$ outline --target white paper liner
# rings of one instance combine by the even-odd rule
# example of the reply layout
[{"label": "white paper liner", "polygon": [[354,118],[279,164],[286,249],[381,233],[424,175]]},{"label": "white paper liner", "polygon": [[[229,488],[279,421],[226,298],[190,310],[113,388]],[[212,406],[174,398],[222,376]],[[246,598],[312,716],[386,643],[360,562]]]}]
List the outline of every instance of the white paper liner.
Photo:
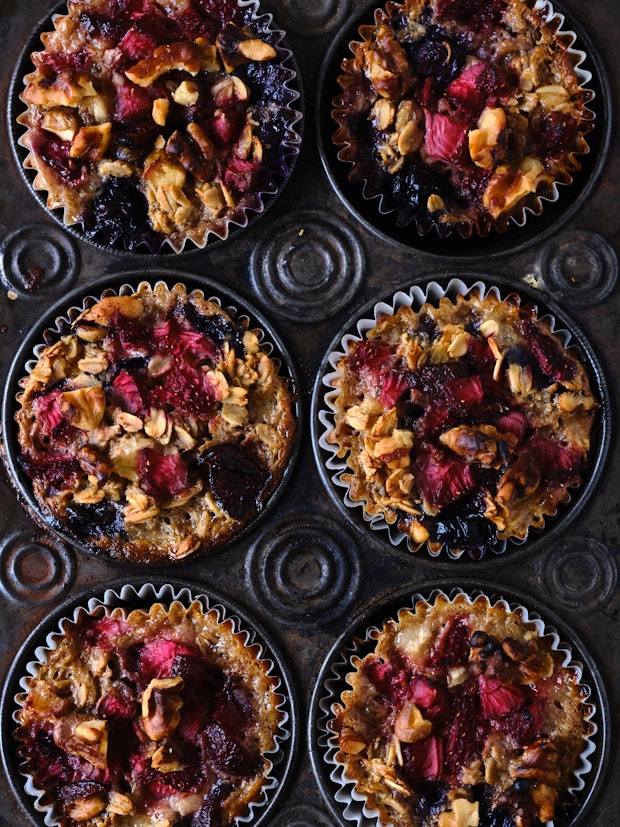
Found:
[{"label": "white paper liner", "polygon": [[[192,592],[187,588],[178,589],[170,585],[157,586],[148,582],[138,588],[128,583],[117,590],[110,588],[105,591],[102,598],[91,597],[84,606],[77,607],[71,616],[62,618],[55,629],[46,636],[45,644],[34,649],[34,658],[25,665],[28,673],[19,682],[24,692],[15,696],[14,704],[22,709],[29,690],[29,677],[36,678],[39,669],[71,625],[77,623],[81,616],[85,614],[104,616],[120,606],[125,616],[136,608],[148,611],[151,605],[158,603],[168,606],[178,602],[187,609],[194,602],[199,602],[204,612],[216,611],[219,623],[231,622],[233,633],[244,637],[243,646],[257,649],[256,659],[266,665],[266,674],[274,683],[273,688],[279,700],[277,706],[280,716],[278,728],[274,736],[274,748],[262,754],[268,762],[259,798],[249,803],[247,815],[235,817],[234,824],[250,824],[261,815],[261,811],[269,802],[271,792],[281,783],[273,772],[274,767],[283,759],[285,745],[291,738],[288,713],[285,708],[287,699],[276,690],[283,688],[283,682],[279,676],[274,662],[268,655],[265,646],[256,639],[256,633],[238,617],[221,604],[212,602],[207,595]],[[45,827],[61,827],[61,818],[55,805],[41,803],[43,798],[49,794],[37,788],[32,775],[20,770],[25,779],[24,791],[34,799],[33,804],[35,810],[43,815]],[[128,608],[122,604],[134,600],[138,605]],[[13,720],[19,725],[18,710],[13,713]]]},{"label": "white paper liner", "polygon": [[[477,292],[482,300],[488,293],[501,301],[502,297],[499,286],[490,286],[479,280],[470,285],[457,278],[452,278],[445,288],[435,281],[430,281],[424,288],[414,284],[406,293],[399,289],[388,302],[382,301],[374,305],[372,317],[361,318],[357,323],[357,334],[347,333],[340,339],[340,349],[329,353],[326,360],[334,370],[322,376],[321,383],[331,389],[323,395],[324,407],[318,411],[318,418],[324,430],[319,435],[318,445],[327,453],[325,465],[334,486],[343,490],[342,501],[345,507],[351,509],[361,509],[363,519],[372,531],[386,531],[390,542],[395,547],[405,541],[409,551],[416,552],[411,538],[397,528],[395,524],[389,524],[381,514],[372,515],[367,512],[364,500],[351,500],[349,484],[342,479],[342,475],[351,471],[346,458],[338,457],[338,446],[330,443],[327,438],[335,426],[334,420],[336,409],[334,402],[339,393],[334,388],[334,380],[339,377],[338,361],[348,354],[350,343],[363,340],[368,331],[377,325],[379,316],[383,314],[394,315],[400,306],[412,307],[416,312],[426,303],[437,305],[442,298],[447,297],[453,300],[457,296]],[[555,327],[556,319],[548,314],[538,317],[538,321],[548,322],[550,331],[559,338],[566,349],[571,345],[573,336],[568,330]],[[450,559],[458,559],[463,553],[456,553],[444,546],[433,552],[426,543],[426,552],[435,559],[445,550]],[[486,548],[497,554],[505,553],[509,540],[499,540]],[[529,535],[529,531],[523,539],[510,537],[510,543],[523,546]],[[569,492],[562,505],[570,503]],[[548,520],[557,515],[549,515]],[[516,289],[510,293],[519,293]],[[543,528],[534,530],[541,532]]]},{"label": "white paper liner", "polygon": [[[378,626],[368,627],[363,637],[354,637],[335,654],[331,669],[332,675],[326,679],[323,685],[323,694],[318,704],[322,714],[317,721],[319,732],[318,742],[324,753],[325,762],[331,767],[330,778],[337,787],[334,797],[346,821],[361,827],[393,827],[392,823],[382,824],[379,811],[366,805],[366,797],[355,789],[355,781],[348,779],[344,765],[336,761],[335,756],[339,749],[337,736],[331,728],[336,708],[341,705],[342,692],[351,688],[346,676],[355,671],[353,659],[363,657],[371,648],[381,630]],[[453,602],[458,595],[464,595],[470,605],[483,595],[491,606],[497,605],[508,611],[521,613],[524,622],[534,624],[538,636],[552,636],[551,650],[563,654],[562,666],[572,672],[584,693],[584,720],[590,723],[590,735],[584,737],[584,747],[579,756],[579,762],[573,773],[575,780],[567,789],[567,794],[577,794],[586,787],[587,775],[593,768],[589,758],[596,749],[593,737],[599,731],[594,719],[597,709],[589,700],[592,694],[590,687],[582,682],[584,664],[573,658],[571,644],[561,640],[555,628],[546,625],[539,615],[516,603],[510,603],[502,597],[492,599],[479,590],[473,591],[470,595],[457,587],[448,594],[440,589],[435,589],[427,596],[417,593],[413,594],[409,605],[404,604],[390,615],[396,620],[399,609],[414,609],[420,601],[432,605],[440,596]],[[554,827],[554,821],[546,822],[546,827]]]},{"label": "white paper liner", "polygon": [[[588,101],[595,99],[595,92],[587,86],[592,79],[592,73],[581,65],[587,60],[587,52],[573,46],[579,37],[574,30],[563,28],[566,22],[566,16],[555,10],[550,0],[536,0],[532,8],[541,14],[546,24],[554,28],[557,26],[556,35],[569,45],[566,50],[571,62],[581,89],[585,92]],[[520,227],[525,225],[529,215],[540,215],[543,210],[543,202],[553,203],[557,201],[560,195],[559,187],[571,185],[573,172],[580,168],[579,163],[576,168],[568,170],[570,181],[554,181],[547,184],[549,190],[544,193],[536,193],[530,204],[525,204],[517,211],[511,211],[508,217],[508,224],[513,223]],[[398,213],[398,208],[384,204],[385,196],[381,193],[376,194],[367,191],[367,181],[362,183],[362,197],[368,201],[377,200],[378,212],[382,215]],[[445,225],[432,220],[429,225],[436,229],[441,238],[449,237],[453,231],[450,224]],[[356,162],[347,156],[347,151],[351,145],[348,141],[342,143],[337,155],[340,160],[355,166]],[[577,153],[571,153],[571,157],[588,154],[590,150],[587,139],[582,136],[583,147]],[[420,234],[425,235],[428,231],[422,228],[417,218],[411,222],[415,224]],[[595,121],[595,114],[589,107],[584,107],[590,116],[589,122]],[[477,226],[471,235],[485,235],[489,233],[478,233]],[[496,230],[496,221],[492,220],[490,231]],[[350,50],[353,42],[349,44]]]},{"label": "white paper liner", "polygon": [[[260,11],[260,0],[237,0],[239,8],[250,9],[252,22],[262,20],[273,38],[273,46],[277,50],[280,64],[287,70],[288,78],[284,85],[291,96],[284,109],[290,114],[286,126],[292,134],[291,138],[282,140],[280,151],[281,157],[287,168],[285,179],[291,174],[291,160],[300,153],[301,135],[294,129],[302,118],[302,112],[291,108],[300,97],[300,93],[289,85],[297,78],[297,72],[287,66],[293,55],[292,51],[281,44],[287,34],[283,30],[271,28],[274,15]],[[188,241],[198,249],[204,249],[213,235],[220,241],[227,241],[231,226],[245,228],[249,221],[249,213],[261,214],[265,209],[264,197],[274,196],[285,182],[277,182],[280,176],[277,172],[270,175],[268,181],[268,188],[255,192],[243,203],[239,205],[226,214],[213,220],[210,226],[205,229],[203,239],[193,232],[178,245],[168,237],[161,237],[162,247],[167,246],[175,253],[183,253]],[[36,170],[36,175],[30,184],[35,191],[44,193],[49,191],[42,176],[33,162],[27,139],[28,130],[18,138],[17,144],[29,151],[22,164],[24,170]],[[62,211],[62,222],[65,226],[73,228],[83,237],[84,232],[81,220],[70,221],[68,217],[68,208],[64,206],[56,206],[52,208],[45,206],[53,215],[57,210]],[[100,241],[95,233],[91,242],[105,246],[105,242]],[[16,120],[21,125],[25,125],[23,119],[27,113],[23,113]],[[117,241],[113,247],[131,252]],[[52,14],[50,18],[52,25],[60,14]],[[23,79],[24,88],[28,82],[29,72]]]}]

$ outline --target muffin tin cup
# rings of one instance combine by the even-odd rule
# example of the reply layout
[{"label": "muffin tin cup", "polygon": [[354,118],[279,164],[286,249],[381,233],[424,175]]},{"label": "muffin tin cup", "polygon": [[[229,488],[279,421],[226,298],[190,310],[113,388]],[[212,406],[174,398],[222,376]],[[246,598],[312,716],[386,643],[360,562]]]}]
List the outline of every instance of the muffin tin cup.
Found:
[{"label": "muffin tin cup", "polygon": [[35,824],[43,824],[47,827],[60,827],[59,813],[50,805],[41,802],[46,793],[36,787],[31,775],[23,768],[13,733],[18,723],[17,712],[22,708],[28,688],[29,677],[35,676],[39,667],[47,658],[66,628],[84,615],[106,616],[119,608],[125,615],[136,609],[148,610],[154,604],[170,605],[177,602],[187,609],[196,600],[205,612],[215,611],[219,622],[231,622],[234,633],[243,636],[245,647],[257,647],[257,658],[265,664],[269,677],[273,681],[281,719],[276,731],[274,749],[264,754],[270,764],[258,799],[250,804],[247,815],[236,817],[235,824],[267,827],[269,816],[284,790],[297,748],[298,715],[291,676],[281,657],[262,628],[237,605],[213,591],[176,581],[151,581],[142,583],[112,583],[100,592],[80,594],[60,606],[31,633],[17,655],[4,686],[1,704],[1,716],[3,735],[1,747],[5,771],[15,795],[24,811]]},{"label": "muffin tin cup", "polygon": [[147,256],[161,256],[196,252],[233,239],[242,230],[256,222],[282,191],[293,171],[300,151],[303,128],[303,101],[298,67],[292,52],[285,44],[286,32],[274,26],[273,14],[262,12],[259,0],[238,0],[238,8],[248,10],[249,19],[260,37],[264,38],[278,51],[280,79],[279,91],[287,99],[283,104],[285,131],[280,147],[280,167],[269,171],[259,190],[225,215],[213,221],[212,226],[205,231],[203,239],[185,239],[178,247],[166,236],[151,232],[150,225],[143,228],[151,233],[150,240],[130,247],[118,240],[111,244],[102,239],[99,229],[88,233],[81,222],[67,223],[65,207],[49,208],[47,202],[47,190],[31,161],[30,149],[25,140],[27,133],[21,119],[26,115],[27,107],[20,96],[27,82],[26,78],[34,69],[30,54],[41,50],[40,34],[53,30],[53,16],[67,11],[67,2],[58,3],[36,26],[21,53],[12,78],[8,99],[7,117],[12,140],[12,148],[17,165],[26,184],[42,207],[64,228],[79,239],[93,244],[106,252]]},{"label": "muffin tin cup", "polygon": [[332,186],[343,203],[367,229],[389,241],[442,256],[490,257],[510,250],[517,251],[542,240],[558,230],[584,203],[602,169],[611,141],[611,122],[608,116],[612,109],[612,95],[604,66],[592,41],[587,33],[559,2],[536,0],[535,8],[540,10],[545,20],[555,27],[568,48],[581,87],[590,97],[586,107],[592,114],[593,131],[587,134],[576,168],[571,171],[571,184],[554,184],[543,194],[533,196],[523,209],[510,216],[505,222],[494,223],[483,239],[475,229],[469,237],[448,230],[431,221],[428,227],[418,227],[415,219],[402,226],[397,223],[396,208],[387,197],[367,191],[365,181],[352,180],[351,174],[355,164],[348,156],[349,143],[334,144],[333,137],[338,125],[332,114],[333,102],[342,90],[336,79],[342,74],[341,61],[352,56],[351,44],[360,41],[359,27],[374,24],[374,12],[383,5],[372,0],[362,5],[348,25],[331,45],[321,69],[316,110],[316,126],[322,163]]},{"label": "muffin tin cup", "polygon": [[432,604],[440,595],[452,601],[459,595],[464,595],[470,604],[481,595],[492,605],[500,604],[512,611],[520,611],[525,622],[533,622],[539,635],[551,635],[553,639],[552,649],[563,654],[562,666],[572,671],[586,691],[585,703],[589,708],[586,718],[593,731],[585,738],[574,780],[567,792],[573,802],[562,815],[547,823],[549,827],[576,827],[587,824],[586,817],[604,779],[610,752],[610,711],[605,687],[596,665],[575,633],[547,608],[540,606],[523,593],[481,582],[461,580],[458,586],[450,582],[406,586],[370,607],[358,617],[336,642],[321,666],[311,702],[308,731],[313,769],[326,803],[339,824],[360,827],[381,827],[378,811],[367,807],[365,796],[356,791],[354,782],[348,779],[343,765],[334,759],[338,748],[337,738],[332,728],[336,707],[341,705],[341,694],[351,688],[346,676],[355,669],[353,661],[375,650],[377,633],[388,618],[396,618],[400,609],[412,609],[420,601]]},{"label": "muffin tin cup", "polygon": [[[455,277],[438,280],[420,281],[403,287],[384,300],[370,302],[351,318],[330,345],[316,380],[312,403],[313,446],[317,463],[326,488],[347,518],[362,530],[375,532],[393,548],[402,547],[416,555],[416,562],[431,562],[435,565],[473,562],[477,565],[505,552],[512,554],[518,549],[532,551],[539,548],[565,529],[584,506],[600,478],[609,449],[611,437],[611,416],[610,399],[601,365],[586,338],[560,308],[520,285],[518,289],[504,279],[497,277],[492,280],[472,277],[471,281]],[[524,539],[512,538],[488,546],[482,560],[473,561],[465,554],[456,555],[443,547],[432,553],[426,544],[416,552],[410,539],[395,526],[388,524],[381,514],[368,515],[364,500],[352,500],[349,495],[349,485],[341,478],[349,469],[346,458],[338,457],[338,447],[329,443],[326,438],[333,428],[336,409],[331,400],[337,396],[333,383],[338,375],[338,362],[348,351],[349,344],[363,339],[366,333],[376,325],[380,314],[394,314],[401,305],[418,310],[426,301],[436,306],[443,297],[454,300],[457,295],[465,295],[477,291],[481,297],[491,292],[499,299],[516,292],[524,303],[538,307],[538,318],[549,321],[551,331],[562,340],[565,346],[576,349],[577,358],[587,367],[594,394],[600,405],[600,415],[593,428],[587,468],[583,473],[581,485],[571,489],[568,501],[560,504],[555,515],[546,517],[544,528],[531,528]]]},{"label": "muffin tin cup", "polygon": [[241,530],[210,550],[193,552],[177,561],[167,559],[144,564],[147,568],[192,563],[223,551],[251,534],[273,509],[290,480],[299,451],[303,415],[299,381],[295,366],[283,342],[267,320],[242,297],[209,279],[175,271],[159,271],[154,268],[148,271],[129,271],[92,283],[89,288],[74,291],[58,302],[42,317],[23,342],[14,359],[6,382],[2,404],[2,455],[10,482],[21,504],[35,523],[47,531],[51,531],[80,550],[125,565],[139,565],[134,562],[109,555],[92,548],[81,538],[53,522],[34,496],[32,484],[20,463],[20,449],[14,417],[18,407],[16,398],[20,391],[20,381],[33,369],[42,350],[67,333],[73,321],[83,312],[105,296],[131,294],[141,285],[155,286],[159,281],[171,287],[176,283],[183,283],[189,292],[196,290],[221,307],[237,320],[249,319],[249,328],[258,333],[261,349],[275,362],[279,375],[288,380],[292,401],[292,409],[296,422],[296,431],[288,460],[280,479],[271,492],[261,510],[251,518]]}]

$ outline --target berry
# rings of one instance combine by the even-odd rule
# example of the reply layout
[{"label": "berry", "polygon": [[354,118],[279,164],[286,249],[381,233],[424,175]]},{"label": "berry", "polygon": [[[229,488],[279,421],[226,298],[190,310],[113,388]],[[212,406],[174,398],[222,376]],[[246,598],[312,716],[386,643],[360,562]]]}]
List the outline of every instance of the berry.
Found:
[{"label": "berry", "polygon": [[243,521],[262,509],[262,498],[271,479],[271,473],[252,459],[237,445],[230,443],[222,443],[203,452],[199,458],[199,465],[205,466],[210,489],[218,506],[228,513],[233,519]]}]

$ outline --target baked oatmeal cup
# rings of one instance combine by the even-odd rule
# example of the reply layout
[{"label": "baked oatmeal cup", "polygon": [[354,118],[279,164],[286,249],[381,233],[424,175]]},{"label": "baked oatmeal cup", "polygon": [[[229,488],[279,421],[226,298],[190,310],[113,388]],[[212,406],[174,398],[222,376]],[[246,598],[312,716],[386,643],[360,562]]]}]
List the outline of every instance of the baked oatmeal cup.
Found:
[{"label": "baked oatmeal cup", "polygon": [[[283,760],[283,746],[290,737],[287,707],[282,681],[268,651],[240,619],[205,596],[194,597],[186,590],[148,585],[142,587],[124,586],[75,609],[71,617],[63,617],[29,664],[16,703],[14,736],[26,793],[35,799],[35,810],[45,816],[45,823],[57,827],[131,827],[168,824],[183,827],[218,824],[222,827],[254,822],[271,802],[278,781],[273,762]],[[136,602],[145,607],[129,609],[125,606]]]},{"label": "baked oatmeal cup", "polygon": [[36,171],[33,188],[47,193],[46,205],[51,211],[61,209],[63,224],[75,228],[81,236],[115,249],[157,253],[204,247],[209,240],[226,239],[233,228],[247,226],[249,215],[262,213],[265,200],[276,193],[290,173],[301,142],[295,126],[302,115],[292,107],[300,95],[294,87],[296,72],[287,65],[293,56],[282,44],[283,32],[271,28],[272,15],[262,14],[256,0],[189,0],[162,2],[151,0],[68,0],[65,14],[53,14],[41,36],[43,50],[33,52],[20,99],[27,108],[16,120],[27,129],[18,142],[28,150],[23,167]]},{"label": "baked oatmeal cup", "polygon": [[487,236],[491,231],[506,232],[511,222],[524,225],[528,213],[542,213],[544,201],[559,198],[558,185],[570,184],[584,154],[589,151],[586,135],[594,128],[594,113],[587,105],[595,94],[587,87],[592,74],[580,67],[586,53],[572,47],[577,35],[564,29],[564,18],[545,0],[471,0],[406,0],[402,3],[388,2],[374,13],[374,23],[359,27],[360,40],[349,44],[354,57],[342,60],[339,93],[334,99],[332,116],[339,126],[333,136],[340,160],[349,166],[348,179],[360,187],[365,199],[377,199],[378,212],[393,215],[395,224],[422,236],[433,230],[441,237]]},{"label": "baked oatmeal cup", "polygon": [[498,289],[478,283],[470,288],[455,279],[445,290],[438,283],[397,293],[390,303],[375,304],[373,317],[358,321],[356,334],[346,334],[326,360],[333,370],[321,378],[328,388],[319,417],[323,429],[318,440],[330,482],[344,490],[339,496],[348,510],[359,506],[371,528],[387,530],[394,546],[405,539],[411,552],[425,547],[434,557],[444,549],[452,559],[465,554],[479,560],[489,548],[502,553],[507,541],[524,542],[531,529],[540,529],[571,496],[571,489],[583,483],[590,459],[592,430],[600,403],[591,389],[589,372],[571,343],[568,331],[555,330],[552,316],[539,317],[537,309],[512,292],[503,299]]},{"label": "baked oatmeal cup", "polygon": [[251,329],[247,318],[179,282],[170,287],[162,281],[107,291],[74,310],[71,321],[61,319],[55,331],[48,331],[48,345],[38,348],[36,362],[18,383],[15,452],[9,451],[15,473],[24,475],[36,520],[66,534],[89,550],[134,563],[169,563],[196,557],[234,539],[261,513],[279,487],[292,458],[296,432],[294,390],[260,329]]},{"label": "baked oatmeal cup", "polygon": [[417,596],[412,608],[401,608],[396,617],[384,621],[381,628],[370,629],[347,664],[346,689],[335,699],[340,682],[332,683],[329,695],[334,698],[328,722],[329,760],[342,804],[350,801],[346,817],[359,824],[391,825],[397,827],[508,827],[563,823],[592,766],[588,760],[595,748],[595,707],[589,700],[592,691],[583,681],[582,669],[554,631],[523,607],[481,594],[472,597],[460,591],[450,597],[440,591],[428,599]]}]

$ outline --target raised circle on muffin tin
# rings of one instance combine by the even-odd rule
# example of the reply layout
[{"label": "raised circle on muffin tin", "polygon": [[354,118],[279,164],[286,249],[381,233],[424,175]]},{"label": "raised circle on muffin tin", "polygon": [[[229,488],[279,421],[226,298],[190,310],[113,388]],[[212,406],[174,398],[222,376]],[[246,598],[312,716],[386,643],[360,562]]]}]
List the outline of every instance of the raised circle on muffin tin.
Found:
[{"label": "raised circle on muffin tin", "polygon": [[395,213],[382,213],[377,199],[364,198],[361,185],[348,180],[350,164],[340,160],[338,154],[341,148],[333,143],[332,138],[337,126],[331,115],[333,98],[339,94],[340,87],[337,81],[342,60],[352,55],[348,44],[360,40],[359,25],[374,24],[373,11],[383,5],[379,0],[367,0],[359,8],[329,48],[320,71],[316,103],[315,126],[322,164],[333,189],[342,203],[368,231],[390,242],[436,255],[486,259],[510,251],[516,252],[550,237],[583,207],[603,168],[610,145],[612,130],[612,94],[604,65],[592,40],[580,24],[560,1],[536,0],[536,5],[549,10],[550,15],[571,29],[566,34],[575,38],[571,50],[577,54],[580,76],[595,96],[586,106],[595,114],[595,127],[587,136],[588,154],[578,156],[582,167],[573,174],[572,184],[560,187],[556,200],[546,200],[540,215],[524,214],[522,223],[516,224],[513,220],[505,233],[491,232],[483,238],[474,234],[467,240],[454,233],[442,239],[434,230],[424,235],[418,233],[414,222],[405,227],[397,227]]},{"label": "raised circle on muffin tin", "polygon": [[268,674],[278,682],[275,691],[282,698],[278,708],[282,716],[275,738],[276,744],[273,752],[265,754],[272,765],[261,791],[260,799],[251,804],[247,815],[234,820],[237,824],[268,827],[270,816],[285,790],[298,747],[299,713],[291,674],[281,654],[260,624],[244,610],[228,598],[194,583],[172,580],[152,580],[142,583],[112,582],[98,591],[83,591],[73,596],[44,618],[25,640],[13,661],[5,682],[0,703],[0,721],[3,733],[1,746],[4,769],[12,791],[31,824],[59,827],[60,822],[50,807],[39,803],[43,793],[34,787],[31,776],[22,772],[13,733],[16,726],[16,714],[22,705],[18,699],[27,689],[24,679],[33,674],[50,647],[54,637],[62,633],[64,622],[73,620],[81,611],[92,612],[101,607],[112,609],[119,607],[129,612],[134,609],[148,609],[152,604],[178,602],[187,607],[193,601],[198,601],[204,610],[216,610],[221,621],[232,620],[234,631],[245,636],[247,645],[259,645],[259,658],[268,664]]},{"label": "raised circle on muffin tin", "polygon": [[463,593],[470,602],[482,594],[493,604],[501,601],[512,610],[522,609],[524,620],[534,622],[539,632],[543,629],[554,638],[553,648],[565,653],[564,665],[574,670],[590,692],[586,700],[594,709],[588,718],[594,730],[587,741],[571,792],[576,802],[563,817],[547,823],[547,827],[586,827],[586,817],[600,790],[610,761],[611,737],[611,712],[605,686],[597,664],[575,632],[550,610],[522,592],[480,581],[459,580],[409,584],[367,607],[338,638],[323,661],[313,690],[308,717],[308,738],[312,768],[325,802],[340,827],[380,827],[377,811],[365,807],[365,798],[353,789],[354,783],[344,778],[342,767],[333,760],[336,750],[335,736],[330,727],[333,716],[333,705],[339,702],[342,692],[350,688],[346,675],[352,671],[351,658],[363,656],[374,650],[375,642],[370,636],[373,630],[380,630],[384,621],[396,617],[400,609],[412,609],[418,601],[432,602],[440,593],[452,600]]},{"label": "raised circle on muffin tin", "polygon": [[[28,188],[42,208],[62,227],[78,239],[92,244],[105,252],[145,256],[165,256],[196,252],[233,240],[242,230],[255,224],[282,192],[294,170],[300,150],[303,131],[304,102],[299,69],[293,53],[286,43],[286,32],[273,26],[273,14],[262,11],[259,0],[237,0],[239,9],[247,9],[252,21],[260,27],[260,32],[269,35],[280,56],[279,65],[286,78],[281,87],[288,95],[284,110],[287,114],[288,137],[281,142],[280,169],[270,173],[267,187],[257,193],[253,202],[241,210],[224,217],[221,229],[207,231],[204,244],[200,246],[187,238],[180,250],[175,250],[163,233],[160,238],[161,248],[153,252],[143,240],[133,250],[117,240],[112,245],[100,238],[98,229],[88,234],[81,223],[66,224],[64,220],[65,207],[50,209],[47,205],[47,189],[35,187],[36,170],[26,165],[31,151],[21,142],[26,134],[26,127],[17,122],[18,117],[26,113],[28,107],[19,97],[25,87],[24,79],[34,68],[30,55],[42,49],[41,34],[53,30],[53,17],[67,11],[67,0],[61,0],[35,27],[20,54],[11,79],[7,100],[7,119],[14,158],[18,169]],[[151,232],[150,222],[145,229]]]},{"label": "raised circle on muffin tin", "polygon": [[110,276],[73,291],[56,303],[39,321],[25,338],[14,358],[6,380],[2,403],[3,458],[10,482],[21,504],[37,524],[85,552],[119,563],[137,565],[132,561],[120,559],[91,548],[80,537],[76,537],[67,530],[51,524],[35,498],[30,480],[19,462],[20,449],[14,417],[18,405],[16,397],[20,390],[19,381],[34,367],[41,351],[67,331],[71,323],[85,308],[94,305],[102,296],[131,294],[140,283],[155,285],[158,281],[170,286],[178,282],[184,284],[188,291],[197,290],[218,304],[237,319],[249,319],[249,328],[258,330],[261,347],[278,364],[279,374],[288,380],[297,427],[288,461],[279,481],[258,513],[254,515],[240,531],[221,544],[205,552],[199,550],[178,561],[165,560],[144,564],[151,567],[192,563],[223,551],[251,533],[273,508],[287,486],[299,453],[303,408],[297,371],[283,341],[262,314],[235,292],[208,278],[174,271],[159,271],[154,268],[148,271],[129,271]]},{"label": "raised circle on muffin tin", "polygon": [[545,518],[543,528],[531,528],[523,540],[512,538],[487,546],[482,561],[474,561],[465,553],[456,555],[443,547],[433,554],[425,545],[415,553],[415,561],[436,565],[461,565],[468,561],[477,565],[505,552],[510,554],[532,552],[539,549],[563,532],[585,505],[598,483],[608,454],[611,440],[611,402],[603,369],[595,352],[585,336],[561,308],[536,291],[499,276],[449,277],[428,280],[414,279],[382,300],[374,299],[359,310],[348,320],[329,346],[317,375],[312,398],[311,420],[313,449],[322,480],[333,500],[350,522],[362,531],[372,530],[385,542],[385,546],[395,550],[413,552],[409,538],[378,515],[371,516],[366,513],[363,500],[351,500],[348,495],[348,485],[340,478],[349,468],[346,460],[337,456],[338,447],[327,442],[327,435],[333,428],[335,410],[328,397],[335,392],[331,381],[337,374],[337,362],[347,351],[347,342],[364,338],[365,333],[375,326],[379,313],[393,314],[403,304],[418,310],[426,301],[436,305],[444,295],[451,299],[477,290],[482,297],[490,290],[502,299],[512,292],[520,296],[522,305],[526,303],[538,308],[538,319],[549,317],[551,329],[577,356],[587,369],[594,393],[600,405],[599,414],[593,425],[587,467],[583,472],[580,485],[569,489],[570,497],[567,502],[559,504],[556,514]]}]

